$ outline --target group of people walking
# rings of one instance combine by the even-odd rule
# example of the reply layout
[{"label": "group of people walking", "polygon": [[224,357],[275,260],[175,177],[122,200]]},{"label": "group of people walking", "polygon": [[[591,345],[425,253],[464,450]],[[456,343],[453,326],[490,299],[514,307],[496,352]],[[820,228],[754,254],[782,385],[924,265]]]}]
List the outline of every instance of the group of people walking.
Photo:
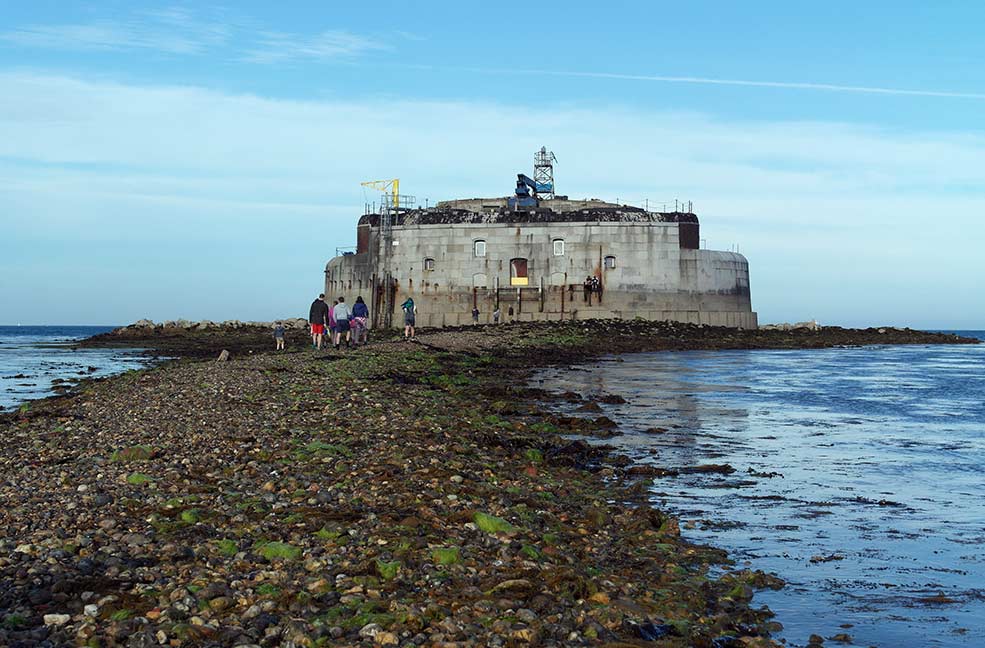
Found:
[{"label": "group of people walking", "polygon": [[[501,311],[499,306],[496,306],[492,313],[493,324],[499,324],[502,316]],[[472,310],[472,323],[474,326],[479,324],[480,311],[477,306],[474,306]],[[507,312],[508,320],[511,323],[515,321],[514,307],[510,305]]]},{"label": "group of people walking", "polygon": [[[309,310],[309,320],[312,348],[321,349],[325,346],[333,346],[338,350],[343,343],[348,347],[365,346],[368,342],[369,322],[369,309],[362,296],[357,296],[355,302],[351,307],[342,295],[328,305],[323,292],[313,301]],[[417,307],[413,299],[409,297],[399,306],[403,312],[405,341],[415,340]],[[285,326],[279,322],[274,327],[274,336],[277,350],[285,350]],[[492,313],[493,324],[500,324],[502,315],[498,304]],[[479,324],[480,310],[475,305],[471,311],[473,325]],[[514,308],[511,304],[507,309],[506,320],[511,323],[516,320]]]},{"label": "group of people walking", "polygon": [[[309,319],[312,348],[319,349],[328,344],[338,350],[344,341],[346,347],[357,347],[368,344],[369,318],[369,309],[362,296],[357,296],[354,304],[350,307],[342,295],[330,305],[325,300],[325,295],[321,294],[312,302],[309,312]],[[404,340],[414,339],[417,309],[412,298],[408,298],[401,306],[404,316]],[[278,323],[274,331],[277,350],[285,349],[284,342],[285,330],[282,324]]]},{"label": "group of people walking", "polygon": [[590,296],[594,293],[601,294],[602,290],[602,286],[599,277],[595,276],[587,276],[583,284],[584,301],[590,301]]},{"label": "group of people walking", "polygon": [[[362,346],[368,344],[369,316],[369,309],[362,296],[357,296],[354,304],[350,307],[343,296],[338,297],[331,305],[326,302],[324,292],[313,301],[309,310],[309,319],[312,348],[320,349],[327,345],[339,349],[343,343],[348,347]],[[417,307],[412,297],[401,304],[404,322],[404,340],[415,340]],[[274,327],[274,336],[277,350],[285,350],[285,326],[279,322]],[[497,305],[492,314],[493,323],[499,324],[501,319],[501,310]],[[477,307],[473,307],[471,315],[473,324],[478,325],[480,313]],[[507,314],[507,321],[511,322],[515,321],[514,308],[510,304]]]},{"label": "group of people walking", "polygon": [[368,341],[368,324],[369,310],[362,297],[358,296],[351,308],[342,295],[330,305],[325,300],[325,294],[320,294],[312,304],[309,311],[309,321],[313,348],[319,349],[323,348],[324,336],[328,334],[327,344],[339,349],[344,339],[346,347],[365,345]]}]

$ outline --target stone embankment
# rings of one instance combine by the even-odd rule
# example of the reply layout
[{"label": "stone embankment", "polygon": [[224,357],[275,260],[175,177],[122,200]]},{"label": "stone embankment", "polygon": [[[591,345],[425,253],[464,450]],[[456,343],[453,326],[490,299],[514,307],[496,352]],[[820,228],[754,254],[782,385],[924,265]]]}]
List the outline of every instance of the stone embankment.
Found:
[{"label": "stone embankment", "polygon": [[308,321],[302,318],[286,318],[269,322],[229,320],[223,322],[176,320],[159,323],[144,319],[106,333],[81,341],[78,345],[83,348],[102,347],[126,347],[141,346],[159,354],[193,357],[216,355],[223,349],[229,349],[233,352],[257,352],[273,347],[273,329],[278,322],[284,325],[288,343],[295,346],[310,343]]},{"label": "stone embankment", "polygon": [[583,401],[620,395],[553,393],[525,388],[527,373],[536,367],[610,352],[686,348],[780,348],[850,344],[956,342],[958,338],[894,329],[760,332],[644,322],[597,321],[425,331],[417,343],[378,341],[355,351],[315,352],[302,343],[276,354],[267,338],[255,349],[249,329],[222,328],[165,336],[154,330],[103,336],[90,344],[129,343],[150,348],[171,339],[170,352],[200,356],[246,339],[224,363],[183,361],[84,384],[74,394],[35,402],[0,421],[0,645],[199,646],[517,646],[642,645],[716,648],[773,646],[771,613],[752,603],[756,588],[783,586],[778,578],[732,566],[723,552],[684,541],[675,519],[645,505],[650,476],[633,473],[627,460],[566,436],[610,424],[595,418],[564,426],[539,404],[552,397]]},{"label": "stone embankment", "polygon": [[[451,339],[460,333],[469,332],[469,345],[478,340],[497,340],[502,353],[511,354],[522,347],[508,344],[511,338],[518,339],[533,335],[559,339],[574,338],[585,341],[583,345],[552,345],[542,351],[546,355],[554,354],[570,359],[606,353],[698,349],[814,348],[879,344],[926,344],[975,343],[979,341],[950,334],[932,333],[905,328],[887,327],[852,329],[820,325],[815,321],[792,324],[775,324],[749,330],[671,322],[657,322],[641,320],[595,319],[575,321],[515,323],[494,325],[451,327],[428,330],[428,335]],[[236,354],[264,352],[273,346],[272,322],[242,322],[235,320],[220,323],[178,321],[156,324],[144,319],[133,324],[81,341],[80,347],[142,346],[164,354],[192,357],[217,356],[224,348]],[[289,347],[310,346],[307,321],[301,319],[284,319]],[[403,333],[397,329],[377,330],[370,332],[371,340],[382,341],[399,338]]]},{"label": "stone embankment", "polygon": [[798,329],[802,329],[814,331],[818,331],[822,328],[816,320],[809,320],[811,321],[799,322],[793,324],[789,323],[766,324],[759,326],[759,330],[769,331],[770,330],[779,330],[788,331]]},{"label": "stone embankment", "polygon": [[287,318],[267,322],[230,320],[215,322],[208,320],[192,321],[181,319],[157,323],[147,319],[142,319],[111,332],[115,335],[124,336],[155,331],[163,332],[176,330],[189,331],[232,330],[259,328],[270,329],[279,323],[290,329],[304,329],[308,328],[308,322],[303,318]]}]

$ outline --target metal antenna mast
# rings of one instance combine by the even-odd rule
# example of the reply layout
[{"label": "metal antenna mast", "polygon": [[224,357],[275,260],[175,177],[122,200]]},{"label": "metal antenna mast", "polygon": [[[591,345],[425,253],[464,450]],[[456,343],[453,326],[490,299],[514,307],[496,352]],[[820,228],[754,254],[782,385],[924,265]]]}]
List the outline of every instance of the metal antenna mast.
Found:
[{"label": "metal antenna mast", "polygon": [[[538,187],[538,192],[541,197],[549,199],[555,198],[553,164],[558,161],[552,151],[548,151],[544,146],[539,151],[535,153],[534,164],[534,180]],[[542,185],[545,189],[539,189]]]}]

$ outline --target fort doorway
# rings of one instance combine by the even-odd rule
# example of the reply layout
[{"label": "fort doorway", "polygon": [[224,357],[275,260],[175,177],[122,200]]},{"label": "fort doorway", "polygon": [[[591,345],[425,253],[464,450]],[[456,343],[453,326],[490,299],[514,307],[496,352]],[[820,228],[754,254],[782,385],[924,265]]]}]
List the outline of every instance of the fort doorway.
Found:
[{"label": "fort doorway", "polygon": [[515,258],[510,260],[510,286],[528,286],[528,264],[526,258]]}]

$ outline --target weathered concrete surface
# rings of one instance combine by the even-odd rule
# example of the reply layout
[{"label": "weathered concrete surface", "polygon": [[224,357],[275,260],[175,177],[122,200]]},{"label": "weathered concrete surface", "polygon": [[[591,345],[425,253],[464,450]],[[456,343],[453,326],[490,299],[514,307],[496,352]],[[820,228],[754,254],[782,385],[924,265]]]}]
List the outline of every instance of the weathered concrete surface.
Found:
[{"label": "weathered concrete surface", "polygon": [[[496,212],[508,208],[508,197],[496,197],[494,198],[476,198],[441,201],[435,206],[439,209],[445,209],[464,210],[472,212]],[[609,203],[595,198],[579,200],[571,200],[564,198],[541,200],[541,206],[556,212],[569,212],[578,210],[605,207],[621,207],[615,203]]]},{"label": "weathered concrete surface", "polygon": [[[528,214],[505,211],[489,213],[454,210],[420,210],[399,216],[394,223],[390,268],[398,304],[413,296],[418,308],[418,324],[425,326],[451,326],[470,323],[472,307],[480,309],[480,323],[492,322],[492,313],[498,305],[506,321],[511,306],[517,321],[532,321],[607,318],[666,320],[741,328],[755,328],[758,322],[751,305],[748,262],[741,254],[698,249],[698,220],[694,214],[646,212],[633,207],[602,207],[564,213],[542,210]],[[384,279],[378,215],[366,215],[359,221],[357,253],[331,259],[326,268],[325,293],[331,297],[345,296],[348,301],[361,294],[371,306],[374,323],[380,324]],[[583,287],[586,277],[597,277],[601,290],[587,293]],[[513,259],[526,261],[526,278],[518,278]],[[393,313],[394,326],[403,325],[400,313]]]}]

